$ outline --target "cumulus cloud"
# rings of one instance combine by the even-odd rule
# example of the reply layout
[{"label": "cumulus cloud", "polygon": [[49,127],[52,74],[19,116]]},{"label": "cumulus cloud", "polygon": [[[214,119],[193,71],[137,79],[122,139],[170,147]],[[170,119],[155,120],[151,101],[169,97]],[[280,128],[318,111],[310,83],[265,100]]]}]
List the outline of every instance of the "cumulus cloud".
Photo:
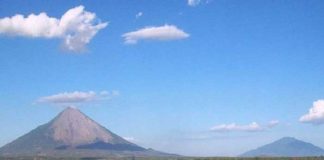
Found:
[{"label": "cumulus cloud", "polygon": [[195,6],[199,4],[201,0],[188,0],[187,2],[189,6]]},{"label": "cumulus cloud", "polygon": [[180,29],[173,25],[163,25],[165,26],[151,27],[147,27],[140,29],[136,31],[126,33],[121,36],[124,38],[125,43],[130,44],[135,44],[140,40],[165,40],[163,41],[171,40],[175,40],[184,39],[189,37],[189,34]]},{"label": "cumulus cloud", "polygon": [[132,137],[123,137],[123,139],[124,139],[131,142],[138,142],[138,140],[136,138]]},{"label": "cumulus cloud", "polygon": [[300,117],[299,121],[305,123],[310,123],[318,125],[324,123],[324,100],[318,100],[314,102],[313,101],[313,106],[310,108],[308,113]]},{"label": "cumulus cloud", "polygon": [[110,91],[112,92],[106,91],[102,91],[98,93],[97,93],[93,91],[84,92],[80,91],[76,91],[72,92],[65,92],[39,98],[36,102],[39,103],[61,104],[72,104],[77,103],[90,102],[98,100],[109,99],[111,98],[119,95],[119,92],[117,91]]},{"label": "cumulus cloud", "polygon": [[10,17],[0,18],[0,34],[12,36],[18,36],[36,38],[45,38],[49,39],[56,38],[62,39],[63,48],[69,51],[77,52],[84,51],[86,46],[97,33],[100,30],[106,27],[109,24],[106,22],[102,23],[97,19],[95,14],[84,10],[84,6],[79,6],[69,10],[60,17],[61,18],[50,17],[44,12],[37,14],[31,14],[25,17],[24,15],[18,14],[14,16]]},{"label": "cumulus cloud", "polygon": [[279,125],[280,122],[277,120],[273,120],[271,121],[267,124],[268,129],[269,128],[272,128],[278,125]]},{"label": "cumulus cloud", "polygon": [[136,19],[141,18],[139,17],[143,16],[143,12],[138,12],[135,16]]},{"label": "cumulus cloud", "polygon": [[257,122],[253,122],[249,124],[245,125],[241,125],[234,123],[229,124],[225,124],[217,125],[209,129],[212,131],[219,132],[231,132],[235,131],[250,132],[256,132],[263,131],[267,129],[272,128],[278,125],[279,123],[279,121],[275,120],[268,122],[268,124],[263,126],[263,125],[258,124]]},{"label": "cumulus cloud", "polygon": [[227,124],[223,124],[215,126],[211,128],[211,131],[221,132],[236,131],[242,131],[253,132],[265,130],[258,124],[259,123],[253,122],[247,125],[239,125],[235,123]]}]

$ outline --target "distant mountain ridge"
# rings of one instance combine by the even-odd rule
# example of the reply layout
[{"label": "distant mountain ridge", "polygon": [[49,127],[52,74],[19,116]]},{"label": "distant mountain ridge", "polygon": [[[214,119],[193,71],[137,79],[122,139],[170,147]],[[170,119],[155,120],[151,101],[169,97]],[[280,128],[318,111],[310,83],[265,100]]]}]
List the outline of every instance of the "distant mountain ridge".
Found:
[{"label": "distant mountain ridge", "polygon": [[305,142],[292,137],[284,137],[272,143],[265,145],[253,150],[246,152],[241,155],[243,157],[262,157],[266,156],[273,157],[297,157],[316,156],[323,156],[324,154],[324,150],[321,148],[314,145],[310,143]]},{"label": "distant mountain ridge", "polygon": [[51,121],[46,124],[40,126],[12,142],[0,148],[0,155],[15,156],[32,156],[37,155],[60,156],[85,156],[89,157],[117,155],[146,155],[165,156],[170,154],[164,154],[164,153],[146,149],[128,141],[110,131],[85,115],[77,109],[69,107],[63,111]]}]

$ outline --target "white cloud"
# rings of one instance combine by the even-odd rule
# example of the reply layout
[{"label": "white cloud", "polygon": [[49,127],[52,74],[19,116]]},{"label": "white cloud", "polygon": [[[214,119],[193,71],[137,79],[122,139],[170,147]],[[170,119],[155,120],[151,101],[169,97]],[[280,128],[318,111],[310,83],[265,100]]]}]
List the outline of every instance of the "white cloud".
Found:
[{"label": "white cloud", "polygon": [[124,139],[131,142],[138,142],[138,140],[136,138],[132,137],[123,137],[123,139]]},{"label": "white cloud", "polygon": [[125,39],[125,43],[130,44],[135,44],[140,40],[165,40],[163,41],[170,40],[177,40],[187,38],[189,37],[189,34],[184,32],[183,30],[177,28],[176,26],[172,25],[163,25],[165,26],[151,27],[147,27],[140,29],[136,31],[126,33],[121,36]]},{"label": "white cloud", "polygon": [[119,96],[120,94],[121,93],[117,90],[112,90],[111,92],[107,91],[102,91],[101,90],[100,95],[106,97],[110,97]]},{"label": "white cloud", "polygon": [[324,122],[324,100],[318,100],[314,102],[313,101],[313,106],[310,108],[308,113],[300,117],[299,121],[305,123],[319,124],[323,124]]},{"label": "white cloud", "polygon": [[143,17],[143,12],[139,12],[135,15],[136,19],[137,19],[141,17],[142,15]]},{"label": "white cloud", "polygon": [[279,125],[280,122],[277,120],[273,120],[271,121],[267,124],[268,129],[269,128],[272,128],[278,125]]},{"label": "white cloud", "polygon": [[37,38],[58,38],[63,39],[63,46],[66,50],[75,52],[79,52],[84,50],[86,46],[96,34],[100,30],[106,27],[108,23],[106,22],[102,23],[98,21],[95,14],[84,10],[84,6],[79,6],[69,10],[60,18],[50,17],[44,12],[37,15],[31,14],[25,17],[19,14],[11,17],[0,18],[0,34],[8,35],[13,36],[17,36]]},{"label": "white cloud", "polygon": [[261,127],[258,123],[254,122],[251,123],[247,125],[239,125],[235,123],[227,124],[223,124],[215,126],[210,129],[212,131],[221,132],[238,131],[255,132],[259,131],[263,131],[265,129]]},{"label": "white cloud", "polygon": [[[96,100],[109,99],[111,98],[119,95],[119,92],[117,91],[107,92],[109,91],[102,91],[99,93],[97,93],[93,91],[83,92],[79,91],[76,91],[72,92],[65,92],[39,98],[36,102],[38,103],[42,103],[61,104],[70,104],[88,102],[94,101]],[[118,92],[118,94],[115,93]]]},{"label": "white cloud", "polygon": [[273,120],[269,122],[265,125],[261,125],[256,122],[253,122],[249,124],[245,125],[239,125],[235,123],[228,124],[224,124],[213,126],[215,127],[210,128],[211,131],[220,132],[230,132],[234,131],[251,132],[255,132],[264,131],[264,130],[272,128],[278,125],[279,123],[279,121],[277,120]]},{"label": "white cloud", "polygon": [[200,0],[188,0],[187,2],[189,6],[195,6],[199,4],[200,2]]}]

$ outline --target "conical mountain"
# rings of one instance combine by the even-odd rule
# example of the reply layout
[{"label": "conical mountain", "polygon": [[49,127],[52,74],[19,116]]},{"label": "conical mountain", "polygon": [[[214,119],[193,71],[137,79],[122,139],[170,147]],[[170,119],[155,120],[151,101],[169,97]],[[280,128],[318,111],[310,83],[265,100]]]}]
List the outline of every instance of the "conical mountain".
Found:
[{"label": "conical mountain", "polygon": [[67,108],[61,113],[52,121],[50,122],[47,135],[49,135],[54,140],[63,144],[69,147],[78,147],[76,146],[97,142],[101,142],[113,144],[128,144],[133,145],[127,141],[106,129],[82,113],[78,109],[72,108]]},{"label": "conical mountain", "polygon": [[0,148],[0,155],[25,155],[29,156],[38,155],[45,155],[58,156],[56,155],[64,156],[68,155],[69,156],[104,156],[113,154],[119,154],[119,152],[127,153],[131,156],[133,153],[140,154],[153,154],[157,153],[163,155],[159,152],[153,152],[130,142],[115,134],[88,117],[77,109],[73,108],[68,108],[63,111],[51,121],[46,124],[40,126],[28,133],[8,144]]},{"label": "conical mountain", "polygon": [[324,150],[321,148],[314,145],[310,143],[305,142],[292,137],[284,137],[272,143],[265,145],[253,150],[247,152],[241,155],[241,156],[248,157],[265,156],[280,157],[296,157],[315,156],[320,156],[324,155]]}]

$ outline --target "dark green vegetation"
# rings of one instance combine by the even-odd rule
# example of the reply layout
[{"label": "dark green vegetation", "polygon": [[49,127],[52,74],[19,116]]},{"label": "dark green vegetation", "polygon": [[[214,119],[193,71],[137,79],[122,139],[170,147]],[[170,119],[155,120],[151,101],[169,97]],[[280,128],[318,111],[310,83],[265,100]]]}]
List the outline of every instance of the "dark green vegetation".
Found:
[{"label": "dark green vegetation", "polygon": [[15,160],[19,159],[24,160],[324,160],[324,157],[289,157],[291,158],[283,157],[272,158],[266,157],[256,157],[252,158],[224,157],[120,157],[100,158],[61,158],[41,157],[22,157],[16,158],[18,157],[13,158],[5,157],[0,157],[0,160]]}]

